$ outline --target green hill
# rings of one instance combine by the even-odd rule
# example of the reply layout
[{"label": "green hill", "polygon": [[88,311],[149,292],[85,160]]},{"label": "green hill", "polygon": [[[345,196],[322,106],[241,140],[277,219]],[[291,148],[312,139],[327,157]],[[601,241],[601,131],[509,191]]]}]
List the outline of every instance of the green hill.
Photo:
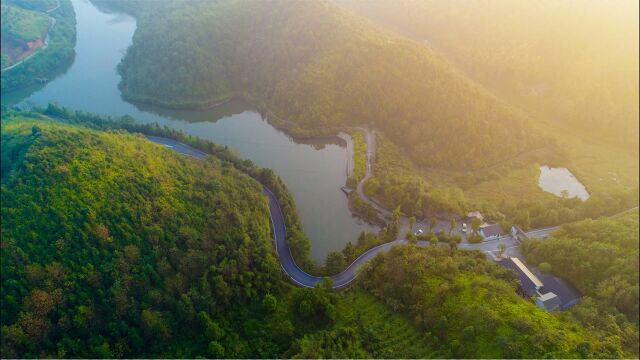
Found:
[{"label": "green hill", "polygon": [[638,305],[640,297],[639,274],[639,216],[637,210],[615,218],[602,218],[594,220],[589,219],[565,225],[549,239],[544,241],[528,241],[523,244],[522,249],[529,262],[533,264],[547,263],[553,273],[571,280],[587,297],[573,311],[578,319],[586,326],[605,330],[611,333],[613,339],[620,342],[637,358],[640,349],[638,331],[640,320]]},{"label": "green hill", "polygon": [[566,1],[542,0],[532,4],[505,0],[495,0],[466,3],[462,7],[457,1],[397,1],[375,0],[369,1],[337,0],[342,4],[380,24],[418,41],[440,52],[472,78],[498,93],[501,97],[521,106],[544,121],[544,127],[552,127],[558,135],[577,134],[591,142],[602,143],[638,156],[639,93],[638,1],[615,2],[570,0]]},{"label": "green hill", "polygon": [[344,125],[373,124],[402,148],[420,166],[454,169],[475,168],[507,160],[518,154],[544,145],[527,124],[527,119],[518,111],[497,99],[459,73],[435,53],[417,43],[386,32],[328,2],[290,1],[261,2],[236,0],[215,2],[168,2],[159,4],[151,2],[126,3],[127,9],[138,15],[138,27],[131,46],[119,67],[123,79],[120,87],[127,99],[175,107],[206,107],[239,95],[249,99],[275,123],[298,135],[327,134]]},{"label": "green hill", "polygon": [[197,145],[216,154],[199,161],[147,141],[143,136],[116,129],[128,124],[80,113],[57,112],[56,117],[110,130],[102,131],[52,120],[40,114],[8,111],[2,120],[1,247],[1,295],[0,338],[3,357],[112,358],[132,357],[196,358],[351,357],[355,358],[490,357],[528,356],[532,357],[621,356],[620,345],[604,328],[594,331],[580,327],[570,314],[548,314],[516,294],[513,275],[486,260],[481,253],[457,251],[445,247],[430,249],[398,248],[372,262],[352,288],[336,293],[323,284],[314,289],[293,288],[282,275],[271,240],[267,204],[259,183],[240,170],[242,163],[220,149],[202,142]]},{"label": "green hill", "polygon": [[[445,247],[417,249],[404,247],[392,249],[389,253],[377,257],[370,264],[362,281],[361,286],[383,303],[400,313],[408,315],[419,330],[425,332],[437,351],[438,357],[451,358],[610,358],[629,356],[622,351],[623,343],[614,331],[605,329],[601,332],[583,328],[567,313],[550,313],[537,308],[531,301],[522,299],[516,292],[515,274],[488,261],[483,253],[456,250]],[[413,279],[410,283],[405,279]]]},{"label": "green hill", "polygon": [[124,354],[160,354],[180,342],[199,342],[192,329],[196,314],[184,313],[189,309],[203,310],[210,317],[222,317],[230,305],[248,304],[274,290],[279,279],[279,270],[272,247],[266,199],[256,181],[212,157],[205,161],[194,160],[153,144],[140,135],[96,131],[51,122],[14,119],[2,124],[2,339],[3,357],[68,357],[120,357]]}]

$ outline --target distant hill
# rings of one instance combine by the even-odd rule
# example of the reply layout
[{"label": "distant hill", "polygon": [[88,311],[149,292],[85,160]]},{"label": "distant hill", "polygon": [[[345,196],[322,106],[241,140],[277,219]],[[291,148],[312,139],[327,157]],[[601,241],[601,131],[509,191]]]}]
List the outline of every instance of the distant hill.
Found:
[{"label": "distant hill", "polygon": [[532,131],[525,116],[466,78],[440,57],[424,46],[382,30],[329,2],[285,1],[260,2],[256,1],[227,0],[215,2],[169,2],[160,4],[146,1],[122,4],[138,17],[138,27],[131,46],[119,67],[122,77],[121,89],[129,100],[155,103],[171,107],[203,107],[213,105],[238,95],[248,98],[275,123],[298,135],[334,133],[339,126],[371,124],[382,130],[409,155],[414,162],[422,166],[455,169],[475,168],[504,161],[524,152],[544,145],[544,141]]},{"label": "distant hill", "polygon": [[562,1],[546,0],[531,2],[504,0],[472,1],[436,1],[337,0],[336,2],[377,23],[413,39],[442,54],[471,77],[497,93],[500,97],[513,102],[545,120],[546,125],[561,125],[559,132],[567,131],[586,137],[591,141],[614,146],[638,155],[639,98],[638,71],[639,67],[638,44],[639,9],[637,0],[603,1],[589,1],[574,0]]},{"label": "distant hill", "polygon": [[74,55],[76,32],[75,12],[70,0],[8,0],[2,2],[2,30],[1,39],[2,43],[1,56],[2,70],[0,83],[3,92],[33,84],[46,82],[53,70],[60,69],[65,65],[69,64]]}]

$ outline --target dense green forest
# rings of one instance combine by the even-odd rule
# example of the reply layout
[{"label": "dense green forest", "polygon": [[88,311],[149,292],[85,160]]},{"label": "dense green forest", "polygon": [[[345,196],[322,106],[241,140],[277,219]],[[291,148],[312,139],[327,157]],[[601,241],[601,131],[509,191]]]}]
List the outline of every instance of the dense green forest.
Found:
[{"label": "dense green forest", "polygon": [[131,45],[119,67],[122,78],[121,88],[126,99],[175,107],[206,107],[236,96],[242,96],[266,113],[269,120],[295,134],[306,135],[333,133],[344,125],[370,124],[383,131],[419,165],[451,169],[476,168],[503,161],[523,152],[547,145],[529,126],[525,116],[468,80],[433,52],[413,42],[386,32],[328,2],[273,1],[268,3],[241,0],[178,2],[125,2],[114,0],[107,2],[123,7],[137,16],[138,26]]},{"label": "dense green forest", "polygon": [[377,134],[376,160],[373,167],[375,176],[365,183],[365,192],[370,196],[376,199],[388,208],[393,209],[400,207],[401,212],[421,218],[433,216],[446,212],[462,215],[468,206],[461,189],[457,187],[444,187],[434,186],[415,174],[411,162],[399,154],[398,147],[381,134]]},{"label": "dense green forest", "polygon": [[514,273],[489,262],[483,253],[457,250],[453,247],[412,248],[407,246],[395,248],[371,261],[360,285],[377,299],[399,313],[406,314],[417,328],[421,330],[438,351],[438,357],[462,358],[528,358],[593,357],[617,357],[622,355],[619,343],[597,340],[599,334],[586,332],[570,317],[565,314],[551,314],[538,309],[531,302],[521,299],[515,292]]},{"label": "dense green forest", "polygon": [[[470,82],[431,50],[415,42],[384,31],[331,3],[278,1],[267,3],[237,0],[191,2],[187,7],[173,2],[103,1],[137,15],[138,25],[132,44],[119,67],[123,79],[121,85],[124,96],[131,100],[156,103],[171,107],[198,107],[212,105],[238,95],[249,100],[274,124],[298,135],[334,133],[344,125],[374,125],[382,139],[375,168],[375,176],[366,186],[367,193],[391,210],[400,205],[402,212],[420,218],[448,212],[458,214],[477,209],[487,212],[491,220],[518,224],[525,228],[555,225],[584,218],[612,214],[637,204],[637,179],[632,166],[612,161],[611,154],[570,143],[559,136],[557,141],[539,138],[523,114],[493,97],[480,87]],[[496,199],[488,195],[474,196],[475,187],[494,189],[512,181],[510,172],[537,164],[569,166],[587,179],[591,197],[586,203],[548,196],[535,183],[534,175],[526,179],[526,187],[514,190]],[[371,222],[375,222],[371,207],[351,196],[352,209]],[[356,177],[360,174],[362,158],[356,155]],[[430,176],[437,171],[446,172],[446,176]],[[625,181],[608,180],[613,176]],[[354,185],[355,177],[347,183]]]},{"label": "dense green forest", "polygon": [[376,22],[413,39],[443,54],[466,73],[506,99],[547,120],[548,125],[564,125],[564,130],[586,136],[591,140],[622,148],[637,155],[638,151],[639,88],[638,83],[638,1],[624,0],[615,2],[570,0],[564,1],[545,0],[528,3],[506,0],[494,0],[466,3],[462,6],[456,1],[434,1],[338,0],[339,3]]},{"label": "dense green forest", "polygon": [[[222,147],[209,149],[214,154],[203,161],[183,156],[148,141],[141,135],[119,129],[125,125],[75,112],[66,120],[64,110],[51,106],[48,112],[67,123],[54,121],[38,112],[5,112],[2,123],[2,203],[1,292],[2,310],[0,332],[3,357],[358,357],[441,357],[454,356],[613,357],[622,355],[620,345],[594,331],[581,328],[570,315],[546,313],[515,293],[514,275],[490,262],[480,253],[459,251],[453,246],[424,249],[399,248],[373,261],[351,289],[338,293],[328,290],[328,282],[310,290],[292,287],[282,275],[271,240],[267,204],[259,183],[246,174],[238,161]],[[370,247],[380,240],[363,234],[357,247]],[[358,249],[343,251],[348,261]]]},{"label": "dense green forest", "polygon": [[565,225],[549,239],[544,241],[528,241],[523,244],[522,249],[528,261],[534,264],[547,263],[553,273],[568,279],[575,283],[586,296],[579,305],[572,309],[572,313],[586,326],[604,330],[612,334],[612,338],[616,339],[637,356],[639,347],[638,338],[639,314],[638,305],[640,300],[639,289],[639,215],[637,210],[613,219],[603,218],[596,220],[587,220]]},{"label": "dense green forest", "polygon": [[241,305],[275,290],[280,282],[278,265],[272,249],[266,200],[258,183],[214,158],[198,162],[153,145],[141,136],[100,132],[45,122],[11,120],[2,127],[2,260],[2,301],[3,350],[7,356],[108,357],[112,354],[159,354],[183,342],[197,342],[188,324],[192,322],[216,327],[209,319],[227,311],[230,304]]},{"label": "dense green forest", "polygon": [[311,259],[309,238],[304,234],[298,215],[295,200],[280,177],[275,174],[272,170],[258,167],[252,161],[242,158],[226,146],[218,145],[210,141],[190,135],[166,126],[161,127],[156,123],[143,124],[126,115],[121,117],[107,117],[81,111],[74,111],[51,103],[45,108],[36,108],[27,112],[11,109],[3,109],[4,117],[9,118],[25,114],[31,117],[40,118],[44,115],[69,123],[99,130],[124,130],[135,133],[169,138],[180,141],[204,152],[213,155],[264,184],[277,196],[281,208],[284,214],[288,232],[287,240],[297,264],[306,271],[313,274],[322,275],[324,270]]},{"label": "dense green forest", "polygon": [[[43,32],[31,21],[25,22],[24,16],[14,16],[5,20],[6,12],[12,9],[23,14],[35,14],[45,22],[45,34],[49,28],[47,47],[20,65],[2,72],[1,77],[1,87],[3,91],[36,83],[47,79],[52,70],[59,68],[69,63],[73,59],[76,36],[76,23],[74,10],[70,0],[53,1],[49,0],[8,0],[3,2],[2,11],[2,33],[3,51],[9,44],[18,41],[30,41],[35,35],[42,38]],[[18,31],[25,38],[19,40],[13,36],[14,31],[7,31],[11,29]],[[50,17],[55,18],[55,25],[49,29]],[[5,61],[9,61],[9,57],[2,54],[3,68],[5,65]]]}]

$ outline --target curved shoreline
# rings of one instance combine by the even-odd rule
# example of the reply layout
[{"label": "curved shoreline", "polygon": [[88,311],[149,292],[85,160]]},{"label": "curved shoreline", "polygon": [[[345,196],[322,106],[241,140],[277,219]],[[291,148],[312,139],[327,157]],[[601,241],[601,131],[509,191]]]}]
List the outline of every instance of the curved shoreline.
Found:
[{"label": "curved shoreline", "polygon": [[[276,250],[284,273],[298,286],[310,288],[323,281],[325,277],[314,276],[307,273],[298,266],[293,258],[291,250],[286,241],[287,231],[282,211],[275,195],[263,184],[263,192],[268,199],[269,214]],[[408,240],[400,238],[393,241],[381,244],[364,252],[359,256],[340,273],[329,277],[333,282],[332,288],[337,289],[346,287],[356,279],[362,266],[380,253],[388,250],[397,245],[404,245],[409,244]],[[147,136],[148,140],[168,148],[179,153],[203,160],[208,154],[175,140],[171,139],[153,136]],[[477,250],[487,253],[492,253],[500,243],[509,246],[518,246],[511,237],[503,237],[492,241],[475,244],[464,243],[459,245],[460,249],[471,250]],[[525,234],[533,238],[545,239],[560,226],[531,230]],[[429,241],[416,241],[415,246],[422,247],[430,246]],[[625,212],[637,209],[637,207],[625,211]]]}]

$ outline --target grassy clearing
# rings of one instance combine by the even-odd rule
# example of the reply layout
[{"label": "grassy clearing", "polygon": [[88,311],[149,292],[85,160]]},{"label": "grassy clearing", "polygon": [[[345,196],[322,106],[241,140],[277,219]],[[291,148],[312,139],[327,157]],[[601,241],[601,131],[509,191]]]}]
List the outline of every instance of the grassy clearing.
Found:
[{"label": "grassy clearing", "polygon": [[595,194],[605,196],[614,193],[638,188],[639,184],[638,174],[639,168],[638,155],[606,144],[598,139],[596,134],[590,136],[583,133],[577,134],[570,129],[559,124],[540,123],[536,125],[544,135],[555,138],[563,155],[547,157],[538,160],[534,163],[512,168],[503,167],[496,170],[475,174],[482,180],[473,184],[465,183],[465,173],[433,170],[418,170],[419,174],[435,185],[448,186],[459,186],[463,188],[467,199],[478,202],[507,200],[544,200],[555,196],[542,190],[537,184],[540,165],[545,165],[566,167],[584,184],[591,195]]},{"label": "grassy clearing", "polygon": [[7,36],[11,39],[24,42],[33,41],[42,37],[49,25],[50,21],[47,16],[41,13],[24,9],[17,7],[3,4],[1,7],[1,16],[2,24],[1,29],[3,36]]},{"label": "grassy clearing", "polygon": [[496,200],[508,200],[516,197],[523,200],[537,200],[545,198],[553,198],[554,195],[543,191],[538,185],[537,182],[540,172],[538,164],[532,164],[522,168],[509,171],[503,175],[503,177],[497,180],[491,180],[483,182],[471,188],[465,193],[469,198],[487,201]]},{"label": "grassy clearing", "polygon": [[364,137],[364,133],[360,130],[352,130],[348,132],[352,138],[353,144],[353,159],[354,163],[353,172],[348,180],[348,185],[355,187],[360,180],[366,175],[366,159],[367,145],[366,141]]},{"label": "grassy clearing", "polygon": [[375,300],[372,296],[361,290],[353,290],[344,294],[336,309],[339,316],[338,326],[355,326],[365,329],[372,338],[367,342],[369,354],[377,358],[418,358],[429,357],[433,353],[422,333],[413,326],[407,318],[394,312],[388,307]]}]

